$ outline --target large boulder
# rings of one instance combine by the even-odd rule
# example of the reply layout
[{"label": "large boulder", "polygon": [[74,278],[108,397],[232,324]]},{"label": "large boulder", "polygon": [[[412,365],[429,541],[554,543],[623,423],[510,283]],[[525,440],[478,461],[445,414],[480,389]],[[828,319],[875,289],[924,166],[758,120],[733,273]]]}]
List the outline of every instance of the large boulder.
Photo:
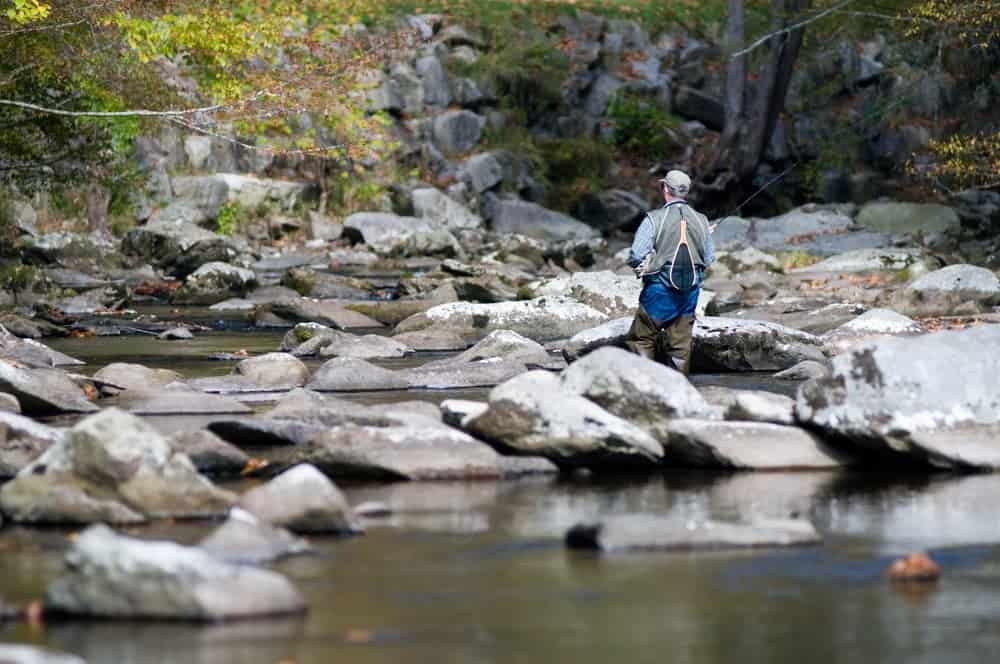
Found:
[{"label": "large boulder", "polygon": [[707,127],[715,131],[722,131],[725,123],[725,113],[723,105],[719,99],[704,92],[688,86],[679,86],[673,101],[674,111],[683,117],[702,122]]},{"label": "large boulder", "polygon": [[247,379],[257,386],[288,389],[304,386],[309,380],[310,374],[308,367],[299,359],[288,353],[270,353],[240,361],[234,366],[233,373]]},{"label": "large boulder", "polygon": [[832,256],[812,265],[790,271],[797,274],[808,273],[837,273],[898,272],[906,270],[910,273],[918,272],[922,273],[939,267],[937,261],[919,249],[911,248],[866,248],[849,251]]},{"label": "large boulder", "polygon": [[896,202],[872,202],[863,206],[857,216],[857,223],[867,229],[897,235],[908,233],[932,234],[958,230],[961,224],[959,216],[955,209],[943,205]]},{"label": "large boulder", "polygon": [[466,429],[506,451],[533,456],[544,456],[560,466],[591,466],[596,468],[653,466],[663,458],[663,448],[654,438],[638,427],[604,410],[591,401],[566,389],[557,376],[544,371],[530,371],[499,385],[491,391],[487,411],[466,421]]},{"label": "large boulder", "polygon": [[1000,326],[985,325],[976,328],[877,342],[833,358],[832,375],[804,383],[799,390],[796,407],[797,417],[805,425],[836,442],[869,452],[945,468],[1000,468],[1000,448],[996,444],[1000,420],[1000,380],[1000,354],[987,351],[1000,347]]},{"label": "large boulder", "polygon": [[85,391],[64,372],[57,369],[30,369],[13,362],[0,359],[0,391],[10,393],[18,399],[23,413],[27,415],[47,415],[65,413],[89,413],[98,410],[97,406],[87,398]]},{"label": "large boulder", "polygon": [[927,274],[894,295],[894,303],[897,308],[911,315],[945,315],[958,312],[960,307],[964,313],[973,313],[983,310],[987,310],[994,305],[1000,304],[1000,279],[991,271],[985,268],[964,264],[949,266]]},{"label": "large boulder", "polygon": [[432,130],[435,145],[448,155],[454,155],[464,153],[473,149],[480,141],[481,131],[484,124],[484,118],[470,111],[464,110],[454,110],[441,113],[434,118]]},{"label": "large boulder", "polygon": [[374,421],[367,425],[350,425],[329,429],[296,450],[292,460],[314,464],[328,475],[388,480],[426,480],[497,479],[503,475],[501,458],[493,449],[477,440],[434,419],[418,415],[385,417],[383,422]]},{"label": "large boulder", "polygon": [[8,479],[14,476],[51,446],[61,441],[63,437],[63,430],[47,426],[17,414],[0,411],[0,480]]},{"label": "large boulder", "polygon": [[670,465],[727,469],[760,470],[813,470],[839,468],[850,462],[849,456],[823,442],[820,437],[797,427],[762,422],[710,421],[695,419],[676,419],[666,425],[665,464]]},{"label": "large boulder", "polygon": [[198,471],[205,474],[215,476],[236,476],[247,467],[250,457],[245,452],[207,430],[197,430],[180,432],[170,437],[168,441],[175,450],[188,456]]},{"label": "large boulder", "polygon": [[348,357],[361,359],[398,358],[411,354],[413,350],[406,345],[391,338],[375,334],[357,335],[344,332],[313,323],[301,323],[287,333],[282,342],[281,350],[298,357]]},{"label": "large boulder", "polygon": [[326,362],[315,371],[308,385],[309,390],[325,392],[350,392],[364,390],[407,389],[410,385],[409,381],[397,372],[376,366],[362,359],[351,357],[336,357]]},{"label": "large boulder", "polygon": [[137,256],[167,271],[173,276],[180,278],[186,277],[202,265],[213,261],[225,262],[234,258],[240,253],[231,240],[187,222],[165,222],[155,221],[132,230],[125,236],[122,246],[123,251]]},{"label": "large boulder", "polygon": [[779,371],[790,367],[804,360],[825,361],[822,341],[819,337],[778,324],[760,321],[715,317],[706,317],[696,322],[692,355],[692,367],[696,370],[757,371]]},{"label": "large boulder", "polygon": [[684,375],[659,363],[644,358],[619,348],[607,347],[596,351],[571,364],[562,375],[562,388],[591,400],[609,412],[647,431],[663,444],[667,444],[666,425],[672,418],[706,417],[711,413],[709,405]]},{"label": "large boulder", "polygon": [[223,262],[213,261],[202,265],[186,277],[184,282],[171,298],[174,303],[211,305],[232,297],[241,297],[258,284],[256,274],[251,270],[231,265]]},{"label": "large boulder", "polygon": [[406,217],[384,212],[358,212],[347,217],[344,222],[344,236],[354,242],[364,242],[380,255],[398,257],[437,254],[450,256],[461,254],[461,249],[453,235],[438,223],[431,223],[427,218]]},{"label": "large boulder", "polygon": [[412,192],[413,207],[416,216],[438,226],[449,229],[457,229],[478,228],[482,226],[483,219],[463,205],[437,189],[428,187],[416,189]]},{"label": "large boulder", "polygon": [[350,506],[341,491],[322,473],[314,465],[300,464],[282,473],[265,484],[252,489],[240,497],[239,506],[263,521],[299,533],[353,533],[359,530]]},{"label": "large boulder", "polygon": [[287,212],[302,206],[311,200],[316,192],[314,186],[308,183],[277,180],[232,173],[220,173],[210,177],[223,181],[227,187],[227,200],[245,209],[256,210],[263,206],[276,207]]},{"label": "large boulder", "polygon": [[744,523],[734,523],[704,520],[693,521],[679,517],[648,514],[621,515],[603,521],[576,524],[566,534],[566,544],[569,548],[593,550],[611,553],[617,552],[684,551],[787,547],[820,544],[821,538],[811,523],[802,519],[760,520]]},{"label": "large boulder", "polygon": [[175,451],[161,435],[142,420],[115,408],[111,408],[82,420],[68,432],[63,440],[55,444],[0,489],[0,510],[14,521],[28,523],[89,523],[100,521],[115,523],[139,523],[151,518],[186,518],[219,516],[235,501],[235,495],[219,489],[197,472],[188,457]]},{"label": "large boulder", "polygon": [[571,298],[559,297],[541,297],[534,300],[485,304],[461,302],[442,304],[410,317],[398,324],[396,334],[429,330],[454,333],[470,343],[474,343],[494,331],[503,329],[510,330],[535,341],[545,341],[569,337],[581,331],[606,321],[606,315]]},{"label": "large boulder", "polygon": [[562,213],[547,209],[537,204],[515,198],[494,198],[488,207],[488,213],[493,231],[499,234],[518,234],[547,241],[561,241],[579,239],[587,239],[599,237],[599,232],[581,221]]},{"label": "large boulder", "polygon": [[48,586],[45,603],[48,609],[72,614],[112,618],[133,618],[214,621],[236,618],[302,612],[306,607],[303,597],[286,578],[275,572],[245,565],[235,565],[218,560],[204,550],[164,541],[145,541],[119,535],[102,523],[86,529],[75,541],[66,558],[68,572]]},{"label": "large boulder", "polygon": [[496,154],[489,152],[471,156],[461,164],[460,173],[476,193],[482,193],[500,184],[504,177],[504,169]]},{"label": "large boulder", "polygon": [[642,282],[630,274],[626,276],[607,271],[576,272],[568,276],[563,276],[544,282],[533,290],[536,296],[569,296],[609,316],[616,318],[634,314],[638,305],[638,300],[643,286]]},{"label": "large boulder", "polygon": [[738,250],[750,245],[765,251],[803,251],[812,254],[829,256],[857,249],[884,247],[890,243],[891,237],[886,233],[858,229],[851,217],[838,207],[819,207],[810,205],[792,210],[780,216],[768,219],[744,219],[736,217],[728,217],[719,221],[712,240],[718,250]]}]

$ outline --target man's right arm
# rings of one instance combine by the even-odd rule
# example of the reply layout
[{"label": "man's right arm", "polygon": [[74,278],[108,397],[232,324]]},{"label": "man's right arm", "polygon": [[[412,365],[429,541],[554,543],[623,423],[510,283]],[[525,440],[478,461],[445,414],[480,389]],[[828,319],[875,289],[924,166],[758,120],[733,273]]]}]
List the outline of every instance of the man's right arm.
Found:
[{"label": "man's right arm", "polygon": [[653,241],[653,222],[648,214],[641,224],[635,235],[629,254],[628,265],[633,268],[639,266],[646,255],[654,250]]}]

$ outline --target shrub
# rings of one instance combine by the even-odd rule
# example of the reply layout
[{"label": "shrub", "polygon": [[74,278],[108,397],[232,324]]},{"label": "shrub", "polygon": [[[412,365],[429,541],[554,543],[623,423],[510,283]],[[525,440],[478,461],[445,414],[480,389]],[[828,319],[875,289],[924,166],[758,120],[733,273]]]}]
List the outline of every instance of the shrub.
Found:
[{"label": "shrub", "polygon": [[613,143],[628,154],[644,158],[658,158],[675,146],[677,142],[675,130],[678,125],[677,119],[661,109],[653,102],[631,93],[619,93],[614,96],[609,104],[608,115],[614,125]]}]

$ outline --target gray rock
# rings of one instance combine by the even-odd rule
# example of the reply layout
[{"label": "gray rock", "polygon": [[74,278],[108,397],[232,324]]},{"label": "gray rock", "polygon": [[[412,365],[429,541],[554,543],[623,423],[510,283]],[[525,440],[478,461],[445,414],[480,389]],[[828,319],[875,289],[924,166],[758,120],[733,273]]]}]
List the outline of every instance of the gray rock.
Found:
[{"label": "gray rock", "polygon": [[471,156],[463,162],[460,168],[460,174],[469,184],[476,193],[482,193],[493,188],[503,181],[503,168],[499,160],[494,153],[488,152]]},{"label": "gray rock", "polygon": [[174,197],[173,203],[180,204],[193,212],[188,221],[198,224],[217,218],[221,208],[227,201],[229,193],[229,187],[224,179],[213,175],[207,176],[180,176],[170,179]]},{"label": "gray rock", "polygon": [[426,56],[416,60],[415,65],[416,74],[420,77],[423,87],[423,100],[427,105],[445,108],[451,103],[452,99],[450,90],[449,79],[439,59],[435,56]]},{"label": "gray rock", "polygon": [[360,531],[351,508],[341,491],[322,473],[314,466],[304,463],[293,467],[264,484],[249,491],[241,496],[239,506],[263,521],[299,533],[352,533]]},{"label": "gray rock", "polygon": [[830,375],[830,367],[827,363],[809,360],[805,360],[796,364],[789,368],[774,374],[774,378],[780,380],[800,381],[815,378],[825,377]]},{"label": "gray rock", "polygon": [[433,134],[435,145],[441,149],[445,154],[452,155],[464,153],[470,151],[479,143],[484,120],[481,116],[467,110],[459,110],[457,111],[446,111],[436,116],[433,122]]},{"label": "gray rock", "polygon": [[[604,322],[607,318],[604,314],[573,299],[558,297],[543,297],[525,301],[484,304],[459,302],[439,305],[401,321],[396,329],[396,334],[423,331],[454,334],[471,344],[497,330],[510,330],[535,341],[545,341],[569,337],[580,331]],[[411,347],[416,347],[412,342],[406,341]]]},{"label": "gray rock", "polygon": [[996,304],[1000,304],[1000,279],[991,271],[985,268],[964,264],[959,264],[946,267],[927,274],[897,293],[892,300],[895,307],[909,314],[926,316],[951,314],[961,305],[968,303],[981,310],[986,310]]},{"label": "gray rock", "polygon": [[330,475],[378,479],[434,480],[475,479],[496,479],[502,476],[499,455],[487,445],[434,419],[415,415],[406,419],[390,418],[383,426],[373,425],[363,426],[351,425],[330,429],[297,450],[293,459],[314,464]]},{"label": "gray rock", "polygon": [[306,213],[309,235],[312,239],[330,241],[336,240],[340,238],[343,230],[343,226],[341,222],[332,218],[322,215],[315,211],[310,210]]},{"label": "gray rock", "polygon": [[305,600],[286,578],[274,572],[245,565],[234,565],[220,561],[201,549],[163,541],[144,541],[119,535],[106,526],[99,523],[87,529],[77,538],[67,556],[68,572],[49,585],[46,595],[46,607],[71,614],[115,618],[145,618],[213,621],[236,618],[303,612],[306,607]]},{"label": "gray rock", "polygon": [[638,305],[638,299],[642,289],[642,282],[631,274],[625,275],[617,274],[610,271],[598,271],[594,272],[578,272],[546,281],[533,290],[535,296],[568,296],[609,316],[615,318],[634,314]]},{"label": "gray rock", "polygon": [[794,411],[795,400],[785,395],[759,390],[740,390],[714,386],[702,389],[702,394],[709,403],[721,409],[724,419],[731,421],[767,422],[784,425],[795,424]]},{"label": "gray rock", "polygon": [[667,442],[664,428],[670,419],[685,417],[708,417],[710,410],[708,404],[701,395],[688,381],[684,375],[663,365],[618,348],[607,347],[598,350],[571,364],[562,375],[562,388],[591,400],[609,412],[643,429],[663,444]]},{"label": "gray rock", "polygon": [[0,479],[10,479],[33,461],[52,445],[62,440],[63,431],[39,423],[14,413],[0,411]]},{"label": "gray rock", "polygon": [[1000,468],[1000,449],[996,445],[996,430],[1000,420],[1000,380],[1000,355],[983,350],[1000,347],[1000,327],[986,325],[969,329],[878,342],[835,357],[831,376],[810,381],[800,386],[795,411],[800,422],[826,436],[864,450],[945,468]]},{"label": "gray rock", "polygon": [[457,331],[433,328],[405,332],[394,335],[393,339],[410,347],[417,351],[432,351],[436,352],[459,351],[466,349],[471,342],[466,340],[465,336]]},{"label": "gray rock", "polygon": [[648,434],[636,426],[605,411],[592,402],[564,388],[559,378],[544,371],[530,371],[494,388],[490,394],[488,411],[467,421],[467,429],[502,449],[532,456],[544,456],[560,466],[591,466],[597,468],[624,466],[650,466],[659,462],[663,454],[662,446]]},{"label": "gray rock", "polygon": [[23,368],[12,362],[0,358],[0,391],[11,394],[18,399],[23,413],[27,415],[46,415],[64,413],[89,413],[98,410],[97,406],[87,399],[85,391],[80,387],[63,371],[56,369],[33,369]]},{"label": "gray rock", "polygon": [[118,407],[136,415],[198,415],[221,414],[244,414],[252,412],[250,408],[237,400],[220,394],[208,394],[203,391],[182,384],[175,383],[163,388],[135,388],[123,391],[118,398]]},{"label": "gray rock", "polygon": [[483,225],[482,219],[466,207],[435,188],[419,188],[412,191],[412,196],[415,215],[436,226],[448,229],[479,228]]},{"label": "gray rock", "polygon": [[103,521],[114,523],[136,523],[152,518],[183,518],[210,517],[222,514],[236,500],[233,494],[219,489],[198,473],[187,456],[175,452],[163,437],[142,420],[115,408],[111,408],[82,420],[67,433],[64,439],[53,445],[0,489],[0,507],[11,520],[28,523],[88,523]]},{"label": "gray rock", "polygon": [[254,271],[221,262],[210,262],[202,265],[186,278],[184,282],[170,300],[178,303],[211,305],[231,297],[242,297],[258,283]]},{"label": "gray rock", "polygon": [[287,389],[304,386],[309,380],[310,374],[309,370],[302,361],[288,353],[268,353],[263,355],[243,360],[236,364],[233,370],[234,374],[245,377],[258,386]]},{"label": "gray rock", "polygon": [[356,311],[348,309],[342,304],[327,300],[315,300],[308,298],[284,298],[271,304],[270,309],[276,315],[293,322],[312,322],[339,329],[379,328],[383,325],[377,321]]},{"label": "gray rock", "polygon": [[236,476],[245,468],[250,459],[246,453],[207,430],[196,430],[178,433],[170,437],[168,441],[173,448],[189,457],[197,470],[201,473],[219,476]]},{"label": "gray rock", "polygon": [[714,521],[692,521],[672,516],[634,514],[614,517],[601,522],[576,524],[566,533],[566,543],[569,548],[596,550],[607,553],[639,551],[685,551],[788,547],[819,544],[822,540],[812,524],[804,520],[762,520],[745,523],[733,523]]},{"label": "gray rock", "polygon": [[307,387],[312,390],[320,391],[347,392],[362,390],[407,389],[410,383],[406,378],[393,371],[372,365],[364,360],[351,357],[337,357],[326,362],[315,371]]},{"label": "gray rock", "polygon": [[159,222],[155,221],[129,231],[123,241],[122,248],[125,253],[135,255],[152,264],[168,271],[172,276],[185,277],[204,264],[216,261],[224,262],[235,258],[239,252],[231,240],[187,222]]},{"label": "gray rock", "polygon": [[30,645],[12,644],[0,644],[0,660],[6,664],[87,664],[84,659],[76,656]]},{"label": "gray rock", "polygon": [[852,219],[838,206],[821,207],[807,205],[770,219],[759,219],[747,220],[734,217],[729,217],[719,221],[712,239],[717,250],[738,250],[750,245],[764,251],[801,251],[818,255],[829,256],[863,248],[882,248],[890,244],[891,238],[887,233],[857,229]]},{"label": "gray rock", "polygon": [[624,316],[607,322],[599,326],[583,330],[572,336],[564,345],[562,351],[567,362],[572,362],[597,349],[605,346],[624,347],[624,342],[633,321],[633,316]]},{"label": "gray rock", "polygon": [[780,272],[782,271],[782,264],[777,258],[754,247],[748,247],[731,253],[721,253],[717,258],[734,272],[742,272],[747,270],[758,269]]},{"label": "gray rock", "polygon": [[167,369],[153,369],[138,364],[124,363],[112,363],[95,372],[93,377],[103,383],[109,384],[125,390],[134,389],[153,389],[165,386],[170,383],[184,380],[180,373]]},{"label": "gray rock", "polygon": [[618,91],[625,85],[624,81],[617,77],[603,72],[596,80],[591,87],[584,104],[585,111],[592,116],[599,118],[604,116],[607,110],[611,100]]},{"label": "gray rock", "polygon": [[918,269],[937,269],[937,262],[919,249],[912,248],[890,249],[870,248],[872,249],[858,249],[833,256],[807,267],[792,270],[793,273],[820,273],[824,272],[841,273],[876,272],[883,271],[894,272]]},{"label": "gray rock", "polygon": [[562,213],[547,209],[537,204],[514,198],[497,198],[490,206],[489,215],[493,231],[499,234],[518,234],[543,240],[556,241],[596,238],[600,235],[597,230],[580,221]]},{"label": "gray rock", "polygon": [[83,362],[58,351],[53,350],[43,343],[30,339],[21,339],[8,331],[4,326],[0,325],[0,359],[9,360],[33,368],[46,368],[83,365]]},{"label": "gray rock", "polygon": [[819,337],[781,325],[769,322],[715,317],[706,317],[696,323],[692,353],[692,366],[735,371],[779,371],[790,367],[804,360],[824,361],[823,344]]},{"label": "gray rock", "polygon": [[355,335],[339,331],[313,323],[301,323],[286,334],[280,349],[298,357],[351,357],[360,359],[391,358],[403,357],[413,352],[409,347],[391,338],[379,335]]},{"label": "gray rock", "polygon": [[857,223],[870,230],[894,234],[915,233],[938,233],[958,230],[961,224],[957,212],[952,208],[937,204],[924,204],[893,202],[872,202],[862,207],[857,216]]},{"label": "gray rock", "polygon": [[312,552],[312,548],[306,541],[295,536],[286,529],[272,526],[243,509],[232,508],[227,520],[198,543],[198,547],[204,550],[217,559],[228,563],[258,565],[274,561],[284,557]]},{"label": "gray rock", "polygon": [[827,445],[817,436],[797,427],[761,422],[712,421],[684,419],[671,421],[668,426],[669,435],[664,462],[669,465],[752,470],[813,470],[839,468],[851,462],[849,456]]},{"label": "gray rock", "polygon": [[264,206],[272,206],[288,212],[313,200],[315,192],[313,186],[307,183],[263,178],[233,173],[219,173],[209,177],[223,181],[228,187],[228,201],[237,204],[242,208],[254,210]]},{"label": "gray rock", "polygon": [[[283,276],[281,281],[299,295],[308,296],[319,299],[343,299],[348,300],[367,299],[372,295],[372,284],[368,281],[351,277],[315,271],[308,268],[292,267]],[[271,303],[281,297],[270,299]],[[286,298],[292,294],[285,294]]]},{"label": "gray rock", "polygon": [[822,338],[827,348],[835,353],[841,353],[866,343],[894,336],[911,336],[923,333],[924,329],[914,320],[888,309],[873,309],[823,335]]}]

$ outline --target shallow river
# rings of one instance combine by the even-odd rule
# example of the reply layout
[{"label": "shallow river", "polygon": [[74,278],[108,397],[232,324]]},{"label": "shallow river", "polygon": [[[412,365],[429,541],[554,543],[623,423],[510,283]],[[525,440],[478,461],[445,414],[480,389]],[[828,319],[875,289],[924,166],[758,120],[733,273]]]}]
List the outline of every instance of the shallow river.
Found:
[{"label": "shallow river", "polygon": [[[427,661],[442,662],[809,662],[994,662],[1000,640],[1000,476],[910,476],[846,473],[709,474],[685,471],[653,476],[540,478],[503,482],[343,485],[351,503],[380,499],[396,510],[390,518],[370,521],[366,535],[349,538],[314,537],[315,554],[276,563],[307,595],[311,611],[303,617],[202,626],[182,623],[75,622],[0,626],[0,640],[43,644],[86,657],[92,663],[178,663],[246,664]],[[601,556],[564,550],[560,535],[577,521],[635,512],[671,513],[690,519],[730,519],[797,514],[809,517],[825,536],[822,546],[780,551]],[[19,605],[41,596],[48,582],[60,573],[70,530],[7,527],[0,531],[0,596]],[[125,339],[65,340],[53,346],[99,365],[121,359],[177,368],[187,375],[228,372],[229,364],[203,361],[204,353],[233,349],[233,339],[207,334],[193,345]],[[885,580],[883,571],[895,555],[928,548],[945,569],[941,581],[929,586],[902,587]],[[162,523],[132,531],[139,536],[193,542],[213,528],[211,523]],[[275,349],[280,335],[239,335],[239,346],[254,352]],[[701,376],[695,383],[769,386],[766,380],[751,377]],[[437,400],[449,394],[416,395]]]}]

